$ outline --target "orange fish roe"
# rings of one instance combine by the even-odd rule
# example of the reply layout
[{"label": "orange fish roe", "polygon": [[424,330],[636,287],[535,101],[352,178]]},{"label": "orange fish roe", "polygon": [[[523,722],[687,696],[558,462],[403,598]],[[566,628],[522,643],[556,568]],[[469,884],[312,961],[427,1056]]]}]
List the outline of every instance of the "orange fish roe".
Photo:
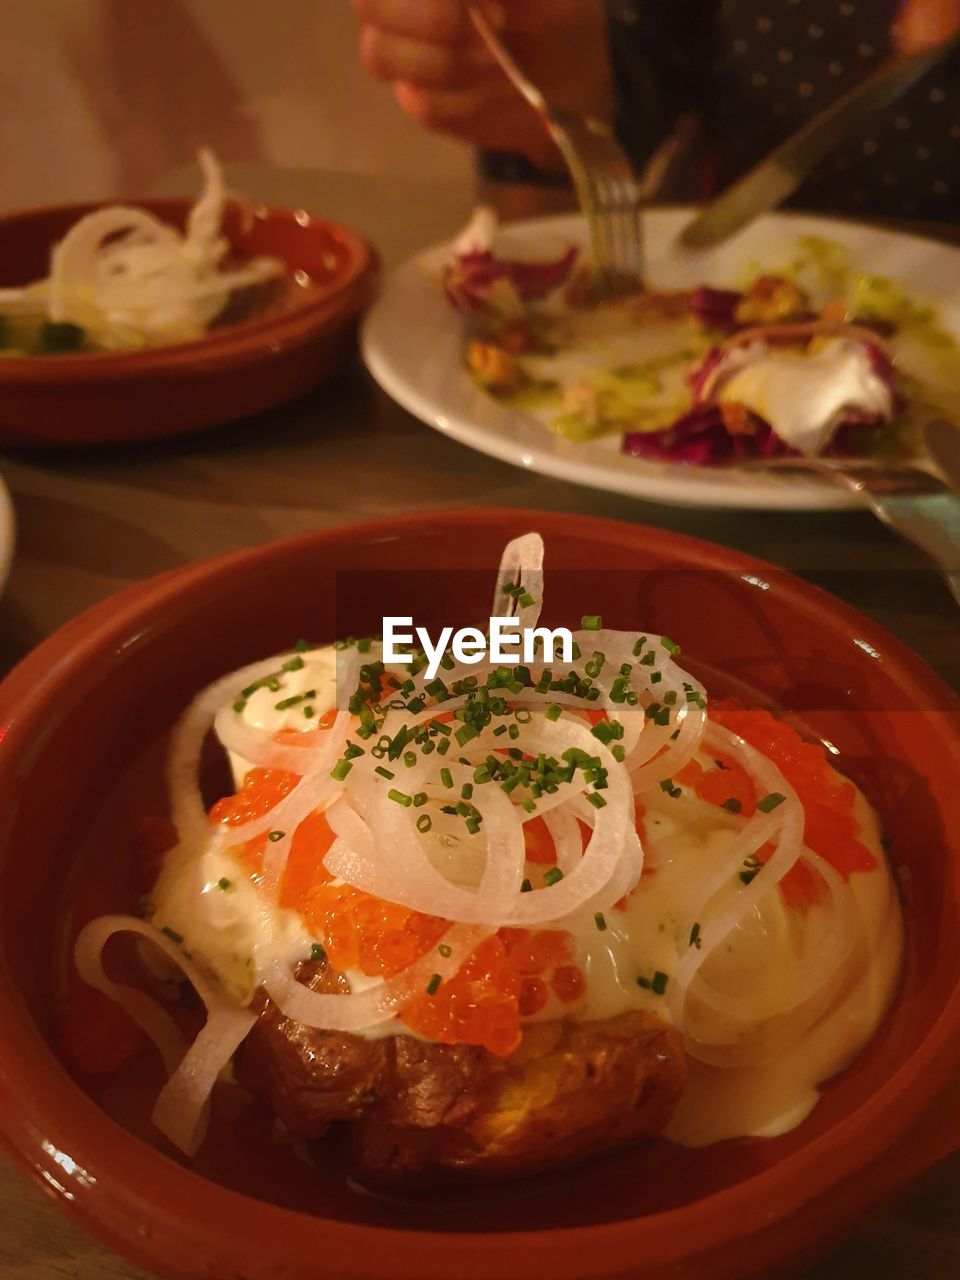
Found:
[{"label": "orange fish roe", "polygon": [[836,869],[845,881],[855,871],[871,871],[877,866],[875,855],[859,840],[859,827],[854,810],[857,792],[851,783],[837,776],[829,765],[823,747],[805,741],[794,729],[762,710],[744,710],[713,706],[710,711],[714,720],[737,734],[775,763],[796,792],[805,812],[805,843],[816,853]]},{"label": "orange fish roe", "polygon": [[[805,741],[794,729],[763,710],[746,710],[734,702],[711,703],[711,718],[744,739],[775,763],[797,794],[805,813],[805,844],[837,870],[845,881],[855,871],[870,871],[877,865],[873,853],[859,840],[859,827],[854,811],[856,792],[851,783],[839,778],[830,767],[822,747]],[[717,755],[712,769],[692,760],[675,775],[674,781],[690,788],[703,800],[718,805],[736,802],[729,807],[747,817],[754,815],[758,798],[751,777],[739,763],[729,757]],[[779,884],[785,903],[797,908],[820,900],[824,881],[805,863],[796,864]],[[759,863],[766,863],[774,849],[771,844],[758,851]]]},{"label": "orange fish roe", "polygon": [[[322,812],[314,812],[301,822],[293,835],[282,882],[279,901],[281,906],[302,911],[314,887],[331,879],[330,873],[323,867],[323,859],[333,843],[334,836]],[[251,844],[258,844],[262,856],[263,840]]]},{"label": "orange fish roe", "polygon": [[549,991],[545,982],[540,977],[527,977],[522,980],[518,1008],[520,1015],[524,1017],[530,1017],[541,1011],[545,1006],[549,997]]},{"label": "orange fish roe", "polygon": [[526,859],[534,864],[553,866],[556,862],[556,853],[554,843],[543,819],[538,816],[525,822],[523,827]]},{"label": "orange fish roe", "polygon": [[[313,886],[331,879],[321,862],[333,841],[333,835],[322,813],[315,812],[302,821],[292,838],[279,899],[281,906],[299,909]],[[234,827],[265,815],[290,792],[298,780],[298,776],[289,772],[257,768],[249,771],[237,793],[219,800],[211,809],[209,816],[212,822]],[[268,838],[266,833],[231,850],[250,875],[261,874],[263,855]]]},{"label": "orange fish roe", "polygon": [[551,984],[555,993],[562,1002],[573,1002],[578,1000],[584,995],[586,988],[586,981],[583,973],[577,966],[565,965],[556,969]]},{"label": "orange fish roe", "polygon": [[494,935],[481,943],[456,975],[439,985],[433,994],[426,993],[407,1004],[402,1011],[401,1020],[412,1030],[433,1041],[446,1044],[461,1043],[481,1045],[499,1056],[509,1055],[520,1044],[519,1007],[522,980],[508,962],[506,946],[500,937]]},{"label": "orange fish roe", "polygon": [[[425,992],[405,1006],[400,1017],[413,1031],[439,1042],[479,1044],[500,1055],[510,1054],[521,1041],[520,1019],[542,1011],[552,992],[565,1003],[579,999],[587,988],[583,973],[573,962],[573,937],[563,930],[506,928],[480,945],[459,972],[431,993]],[[331,965],[339,971],[358,970],[372,977],[394,977],[441,943],[449,922],[369,895],[348,885],[333,885],[322,861],[335,838],[322,813],[312,813],[294,831],[280,893],[279,905],[299,911],[310,933],[322,938]],[[212,821],[235,827],[265,814],[289,793],[298,777],[278,770],[251,769],[236,795],[219,800],[209,814]],[[525,823],[528,859],[552,866],[556,858],[553,842],[541,818]],[[266,834],[233,851],[252,874],[260,874]]]},{"label": "orange fish roe", "polygon": [[723,805],[733,801],[738,807],[734,810],[746,817],[752,816],[756,808],[755,790],[751,778],[739,763],[725,756],[718,755],[714,757],[715,767],[705,769],[696,759],[689,762],[674,776],[674,781],[695,791],[698,796],[709,803]]},{"label": "orange fish roe", "polygon": [[358,969],[370,976],[392,977],[416,961],[438,942],[449,925],[445,921],[375,897],[347,885],[320,884],[313,887],[299,905],[304,920],[312,932],[324,938],[327,954],[333,967],[339,970]]},{"label": "orange fish roe", "polygon": [[290,792],[299,780],[298,775],[286,771],[258,768],[253,768],[246,774],[237,793],[222,798],[213,805],[209,813],[211,823],[237,827],[266,814]]}]

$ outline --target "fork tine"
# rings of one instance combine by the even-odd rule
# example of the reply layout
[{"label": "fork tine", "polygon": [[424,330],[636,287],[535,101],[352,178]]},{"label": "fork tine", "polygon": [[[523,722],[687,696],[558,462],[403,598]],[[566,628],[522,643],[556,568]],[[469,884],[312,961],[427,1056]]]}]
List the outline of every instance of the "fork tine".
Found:
[{"label": "fork tine", "polygon": [[619,163],[605,165],[599,172],[598,184],[602,190],[599,200],[608,232],[610,255],[607,265],[614,279],[622,285],[625,279],[640,279],[642,250],[639,231],[635,182]]}]

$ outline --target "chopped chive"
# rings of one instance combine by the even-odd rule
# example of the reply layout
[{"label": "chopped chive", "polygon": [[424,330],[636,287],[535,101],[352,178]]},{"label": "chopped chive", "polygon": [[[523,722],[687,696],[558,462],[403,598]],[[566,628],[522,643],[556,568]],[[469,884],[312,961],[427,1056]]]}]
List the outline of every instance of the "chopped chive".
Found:
[{"label": "chopped chive", "polygon": [[164,926],[161,930],[161,933],[178,945],[183,943],[183,935],[168,926]]},{"label": "chopped chive", "polygon": [[731,797],[722,802],[720,807],[729,812],[735,814],[740,813],[742,809],[742,803],[737,797]]},{"label": "chopped chive", "polygon": [[416,825],[418,830],[422,833],[426,833],[430,831],[432,827],[432,818],[427,814],[421,814],[417,819]]},{"label": "chopped chive", "polygon": [[587,794],[586,799],[592,806],[598,809],[605,807],[607,802],[602,795],[595,791],[594,791]]},{"label": "chopped chive", "polygon": [[619,743],[613,745],[611,749],[613,756],[617,762],[622,763],[625,758],[625,748]]},{"label": "chopped chive", "polygon": [[651,985],[651,980],[643,976],[637,976],[636,982],[638,986],[644,989],[650,989]]},{"label": "chopped chive", "polygon": [[596,927],[601,932],[607,930],[607,925],[603,912],[595,912],[594,919]]},{"label": "chopped chive", "polygon": [[656,971],[653,976],[651,983],[651,988],[654,993],[661,996],[665,994],[668,982],[668,975],[661,971]]},{"label": "chopped chive", "polygon": [[419,792],[414,794],[413,799],[413,803],[414,807],[421,807],[428,802],[427,792]]},{"label": "chopped chive", "polygon": [[312,718],[315,714],[315,707],[308,704],[303,707],[303,715],[308,719]]},{"label": "chopped chive", "polygon": [[346,759],[340,759],[331,771],[330,775],[334,780],[343,781],[353,768],[352,762]]},{"label": "chopped chive", "polygon": [[534,602],[534,597],[525,591],[517,599],[517,604],[521,607],[530,607]]},{"label": "chopped chive", "polygon": [[396,789],[390,789],[388,792],[388,798],[397,803],[405,807],[410,807],[413,802],[412,796]]},{"label": "chopped chive", "polygon": [[239,698],[233,704],[233,710],[237,713],[242,713],[247,705],[245,699]]},{"label": "chopped chive", "polygon": [[599,615],[584,615],[581,619],[581,629],[588,631],[598,631],[602,629],[603,625],[602,617]]},{"label": "chopped chive", "polygon": [[646,636],[640,636],[633,646],[633,656],[639,657],[647,638]]},{"label": "chopped chive", "polygon": [[281,840],[285,837],[285,832],[278,830],[274,830],[268,833],[268,839],[272,842],[277,842]]},{"label": "chopped chive", "polygon": [[452,954],[452,949],[448,944],[442,943],[438,947],[439,954],[444,958],[449,958]]},{"label": "chopped chive", "polygon": [[765,814],[772,811],[785,801],[786,797],[779,793],[774,792],[768,794],[758,801],[756,806],[757,810]]},{"label": "chopped chive", "polygon": [[308,651],[311,647],[308,641],[304,639],[300,639],[295,643],[294,648],[295,652],[300,653]]},{"label": "chopped chive", "polygon": [[675,657],[679,655],[681,651],[680,646],[666,636],[661,636],[660,641],[661,644],[671,655]]},{"label": "chopped chive", "polygon": [[468,800],[472,798],[473,790],[473,785],[470,783],[464,783],[461,787],[460,795],[462,800]]},{"label": "chopped chive", "polygon": [[562,713],[562,709],[561,706],[555,703],[550,703],[544,713],[547,720],[555,722],[559,719]]},{"label": "chopped chive", "polygon": [[302,669],[305,665],[302,657],[297,656],[282,663],[282,670],[286,672],[292,672]]},{"label": "chopped chive", "polygon": [[427,984],[426,991],[428,995],[432,996],[437,992],[442,980],[440,973],[434,973]]},{"label": "chopped chive", "polygon": [[377,774],[388,780],[393,780],[395,777],[395,773],[383,766],[377,766],[374,771]]},{"label": "chopped chive", "polygon": [[324,947],[318,943],[313,943],[311,946],[310,959],[313,961],[319,961],[326,958],[326,953]]},{"label": "chopped chive", "polygon": [[450,769],[445,767],[440,769],[440,778],[443,786],[449,789],[453,787],[453,778]]},{"label": "chopped chive", "polygon": [[532,884],[530,880],[525,878],[521,884],[521,892],[532,892]]},{"label": "chopped chive", "polygon": [[546,885],[550,886],[560,881],[563,877],[563,871],[558,867],[552,867],[543,874],[543,880]]},{"label": "chopped chive", "polygon": [[227,877],[221,877],[218,883],[218,887],[223,891],[229,891],[232,887],[232,883]]}]

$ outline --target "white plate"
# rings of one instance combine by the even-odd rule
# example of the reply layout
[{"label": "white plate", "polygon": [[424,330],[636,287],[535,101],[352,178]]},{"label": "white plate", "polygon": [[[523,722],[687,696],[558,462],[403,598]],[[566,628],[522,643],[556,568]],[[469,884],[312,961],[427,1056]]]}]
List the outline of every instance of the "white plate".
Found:
[{"label": "white plate", "polygon": [[[738,508],[806,510],[857,507],[857,499],[847,491],[814,479],[765,475],[737,469],[711,469],[647,461],[619,454],[619,438],[576,444],[550,431],[533,417],[500,404],[477,388],[462,366],[462,325],[443,296],[438,277],[450,250],[444,244],[427,251],[390,274],[365,323],[362,340],[364,358],[375,379],[394,400],[424,422],[478,450],[519,466],[588,486],[668,503]],[[894,279],[940,303],[942,321],[960,338],[960,250],[924,239],[830,219],[790,214],[767,215],[713,251],[679,257],[674,249],[675,236],[692,214],[690,209],[654,209],[644,216],[649,276],[654,285],[681,287],[735,283],[751,266],[775,269],[789,261],[799,236],[822,236],[846,248],[851,266]],[[541,258],[572,243],[584,244],[584,223],[578,215],[509,224],[501,231],[503,250],[518,258]]]}]

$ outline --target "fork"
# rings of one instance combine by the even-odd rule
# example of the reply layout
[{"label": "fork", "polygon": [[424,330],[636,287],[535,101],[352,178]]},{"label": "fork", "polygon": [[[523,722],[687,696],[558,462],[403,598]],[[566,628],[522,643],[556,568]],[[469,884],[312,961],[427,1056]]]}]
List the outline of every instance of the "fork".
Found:
[{"label": "fork", "polygon": [[[487,20],[477,0],[465,0],[469,16],[488,50],[520,93],[540,115],[570,171],[581,207],[588,223],[596,292],[607,297],[635,286],[644,278],[644,260],[640,207],[648,196],[647,183],[638,182],[630,162],[618,143],[612,125],[592,117],[583,117],[552,105],[524,73]],[[648,165],[649,186],[655,183],[668,158],[665,154]]]},{"label": "fork", "polygon": [[918,547],[933,561],[956,602],[960,605],[960,495],[937,475],[918,466],[896,465],[868,459],[787,457],[741,462],[738,469],[754,472],[817,474],[844,485],[858,496],[881,522]]}]

